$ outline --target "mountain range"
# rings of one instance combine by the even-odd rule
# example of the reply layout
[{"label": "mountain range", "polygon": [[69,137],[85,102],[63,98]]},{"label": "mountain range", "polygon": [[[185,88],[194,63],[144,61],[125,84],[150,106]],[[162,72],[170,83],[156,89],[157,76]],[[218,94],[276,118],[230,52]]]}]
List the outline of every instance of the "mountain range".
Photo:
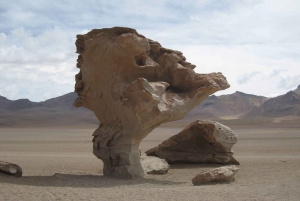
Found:
[{"label": "mountain range", "polygon": [[276,97],[270,98],[248,94],[241,92],[236,92],[232,94],[226,95],[216,96],[214,95],[210,96],[188,114],[186,118],[193,117],[203,117],[209,119],[217,120],[222,119],[238,119],[255,118],[266,117],[273,118],[289,116],[300,116],[300,84],[295,90],[287,92],[287,93]]},{"label": "mountain range", "polygon": [[71,125],[94,124],[98,124],[98,121],[92,112],[85,108],[77,108],[73,106],[73,101],[77,98],[77,94],[73,92],[67,94],[38,103],[29,101],[28,99],[21,99],[13,101],[6,98],[0,95],[0,127],[6,127],[23,126],[27,127],[36,126],[60,126]]},{"label": "mountain range", "polygon": [[[186,117],[181,121],[192,121],[196,119],[227,120],[225,119],[250,119],[263,117],[272,118],[290,116],[300,116],[300,84],[297,89],[290,91],[285,94],[272,98],[268,98],[263,96],[259,96],[243,93],[238,91],[232,94],[218,96],[212,95],[210,96],[198,106],[188,113]],[[0,127],[12,127],[19,126],[23,127],[40,126],[54,126],[79,125],[97,124],[99,123],[92,111],[90,111],[84,108],[74,108],[73,103],[77,96],[76,92],[72,92],[67,94],[41,102],[33,102],[27,99],[10,100],[0,95]]]}]

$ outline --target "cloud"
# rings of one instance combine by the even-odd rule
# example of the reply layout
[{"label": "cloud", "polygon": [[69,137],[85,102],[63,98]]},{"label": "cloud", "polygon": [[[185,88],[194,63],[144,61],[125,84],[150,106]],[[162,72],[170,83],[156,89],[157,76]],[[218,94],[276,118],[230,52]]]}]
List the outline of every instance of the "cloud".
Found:
[{"label": "cloud", "polygon": [[73,84],[74,76],[77,71],[76,67],[76,58],[74,40],[67,32],[59,28],[55,28],[51,30],[46,30],[39,35],[35,36],[29,31],[21,27],[13,30],[7,35],[3,33],[0,36],[0,59],[1,63],[0,68],[1,69],[0,80],[1,95],[11,99],[26,98],[36,101],[41,101],[56,96],[73,91]]},{"label": "cloud", "polygon": [[78,1],[63,0],[54,3],[50,1],[19,0],[13,1],[4,0],[0,7],[0,20],[5,23],[0,23],[0,94],[12,99],[22,98],[26,97],[36,101],[42,100],[73,91],[74,76],[79,70],[75,67],[77,57],[74,44],[77,34],[82,34],[94,28],[100,28],[118,26],[126,26],[134,28],[140,33],[154,40],[158,41],[165,47],[182,51],[189,61],[197,65],[196,71],[200,73],[221,72],[226,76],[232,87],[227,90],[216,94],[231,93],[237,91],[267,96],[271,94],[283,93],[300,84],[297,78],[300,74],[300,43],[298,39],[300,34],[300,27],[297,23],[300,19],[300,1],[294,0],[281,1],[277,0],[258,0],[226,1],[208,0],[194,1],[190,0],[182,1],[177,0],[145,1],[138,0],[130,1],[121,0],[113,1],[102,0]]},{"label": "cloud", "polygon": [[275,69],[269,74],[269,78],[272,78],[284,73],[285,69]]},{"label": "cloud", "polygon": [[34,65],[32,64],[53,63],[59,63],[64,61],[69,60],[75,50],[74,40],[74,36],[72,37],[65,31],[59,28],[55,28],[50,30],[46,30],[39,35],[35,36],[29,31],[22,27],[13,30],[7,35],[3,33],[1,34],[4,36],[0,43],[1,47],[0,59],[2,63],[16,64],[15,66],[22,64],[27,64]]},{"label": "cloud", "polygon": [[[279,58],[261,58],[260,55],[253,54],[246,46],[232,46],[228,47],[215,45],[203,45],[201,46],[185,46],[182,50],[188,61],[198,66],[194,70],[199,73],[222,72],[225,76],[231,86],[230,88],[224,91],[217,92],[216,95],[233,93],[236,91],[242,91],[246,93],[258,95],[271,96],[275,94],[282,94],[298,86],[300,74],[300,62],[291,58],[287,58],[283,59]],[[280,80],[285,80],[288,84],[282,85]]]},{"label": "cloud", "polygon": [[28,98],[35,101],[39,101],[51,98],[55,96],[58,96],[68,92],[72,91],[73,85],[70,78],[75,76],[72,76],[64,74],[56,74],[50,75],[47,73],[31,71],[30,69],[14,69],[4,72],[1,76],[0,82],[1,90],[1,95],[9,95],[8,97],[13,100],[21,98]]},{"label": "cloud", "polygon": [[254,72],[244,74],[237,78],[237,82],[240,84],[244,84],[250,81],[251,79],[260,74],[260,72],[256,71],[252,71]]}]

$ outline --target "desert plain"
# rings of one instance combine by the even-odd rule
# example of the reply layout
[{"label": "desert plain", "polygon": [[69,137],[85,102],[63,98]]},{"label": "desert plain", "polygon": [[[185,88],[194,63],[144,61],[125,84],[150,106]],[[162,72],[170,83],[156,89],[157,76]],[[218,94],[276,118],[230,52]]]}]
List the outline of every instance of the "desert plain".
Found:
[{"label": "desert plain", "polygon": [[[30,127],[0,128],[0,160],[8,161],[20,165],[23,170],[23,177],[16,177],[0,173],[0,201],[39,200],[192,200],[296,200],[300,200],[300,118],[283,118],[255,119],[228,119],[220,122],[232,128],[238,135],[238,142],[233,148],[235,158],[240,162],[239,171],[235,177],[235,181],[230,183],[215,183],[199,186],[193,186],[191,179],[201,172],[222,165],[216,164],[172,164],[169,172],[165,175],[149,175],[145,178],[129,180],[112,178],[102,175],[102,161],[96,158],[92,152],[92,134],[98,125],[50,127]],[[140,144],[140,149],[143,155],[145,151],[157,145],[166,139],[182,130],[188,124],[182,121],[164,124],[151,132]]]}]

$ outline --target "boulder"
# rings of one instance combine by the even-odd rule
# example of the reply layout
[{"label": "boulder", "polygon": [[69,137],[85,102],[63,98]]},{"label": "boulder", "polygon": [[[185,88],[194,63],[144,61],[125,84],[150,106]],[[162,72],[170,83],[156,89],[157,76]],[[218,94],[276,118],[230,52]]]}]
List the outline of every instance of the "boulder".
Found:
[{"label": "boulder", "polygon": [[233,145],[237,142],[237,136],[230,128],[219,123],[214,121],[207,121],[197,120],[189,125],[179,133],[166,140],[157,146],[145,152],[149,156],[156,156],[160,158],[164,159],[169,163],[211,163],[230,164],[234,164],[239,165],[239,162],[233,157],[233,153],[231,149]]},{"label": "boulder", "polygon": [[144,177],[144,171],[141,166],[138,146],[142,139],[146,137],[153,129],[163,123],[181,119],[191,110],[211,94],[229,87],[226,78],[220,73],[198,74],[193,70],[195,66],[188,62],[181,52],[162,47],[159,43],[145,37],[133,29],[124,27],[116,27],[103,29],[94,29],[86,34],[77,36],[76,44],[78,56],[77,66],[80,70],[76,77],[75,90],[78,96],[73,105],[77,107],[84,107],[94,112],[100,124],[93,134],[93,154],[104,162],[103,174],[113,176],[127,178]]},{"label": "boulder", "polygon": [[162,174],[162,175],[167,173],[170,167],[170,165],[163,159],[157,158],[159,157],[147,156],[142,156],[140,159],[142,167],[147,174]]},{"label": "boulder", "polygon": [[200,185],[205,184],[211,182],[222,182],[224,181],[231,182],[235,180],[234,175],[238,172],[239,168],[237,166],[233,165],[229,166],[226,166],[208,170],[210,171],[207,171],[200,173],[195,177],[192,180],[193,185]]},{"label": "boulder", "polygon": [[22,175],[22,170],[20,166],[15,164],[3,161],[0,161],[0,172],[2,172],[6,174],[13,175],[17,177],[21,177]]}]

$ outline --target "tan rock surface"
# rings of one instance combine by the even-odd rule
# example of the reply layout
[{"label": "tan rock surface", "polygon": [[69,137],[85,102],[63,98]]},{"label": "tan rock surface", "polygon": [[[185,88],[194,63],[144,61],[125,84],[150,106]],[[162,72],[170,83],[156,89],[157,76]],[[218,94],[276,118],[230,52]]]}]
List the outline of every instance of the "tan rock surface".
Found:
[{"label": "tan rock surface", "polygon": [[147,174],[166,174],[170,168],[170,165],[163,159],[157,158],[159,157],[147,156],[141,156],[140,160],[141,162],[142,167]]},{"label": "tan rock surface", "polygon": [[23,176],[22,175],[22,170],[20,166],[15,164],[3,161],[0,161],[0,172],[2,172],[6,174],[13,175],[19,177]]},{"label": "tan rock surface", "polygon": [[73,104],[77,107],[83,106],[93,111],[100,122],[100,126],[93,134],[94,154],[104,162],[104,174],[114,176],[130,178],[143,176],[144,172],[141,166],[138,148],[141,140],[145,137],[155,128],[163,123],[181,119],[192,109],[212,93],[230,87],[222,73],[200,74],[195,73],[193,69],[195,66],[187,62],[185,58],[181,52],[164,48],[157,42],[146,38],[138,33],[133,29],[121,27],[115,27],[108,29],[95,29],[84,35],[78,35],[76,43],[78,56],[77,65],[81,70],[76,76],[75,90],[79,96]]},{"label": "tan rock surface", "polygon": [[221,182],[226,181],[231,182],[235,180],[234,175],[238,172],[239,168],[233,165],[229,166],[226,166],[218,168],[208,170],[199,174],[195,177],[192,180],[193,185],[200,185],[205,184],[211,182]]},{"label": "tan rock surface", "polygon": [[228,127],[221,124],[217,122],[211,121],[205,121],[197,120],[189,125],[179,133],[166,140],[157,146],[145,152],[150,156],[157,156],[161,158],[166,160],[170,163],[213,163],[228,164],[230,163],[238,165],[240,163],[233,158],[233,153],[231,150],[232,146],[237,142],[237,135]]}]

